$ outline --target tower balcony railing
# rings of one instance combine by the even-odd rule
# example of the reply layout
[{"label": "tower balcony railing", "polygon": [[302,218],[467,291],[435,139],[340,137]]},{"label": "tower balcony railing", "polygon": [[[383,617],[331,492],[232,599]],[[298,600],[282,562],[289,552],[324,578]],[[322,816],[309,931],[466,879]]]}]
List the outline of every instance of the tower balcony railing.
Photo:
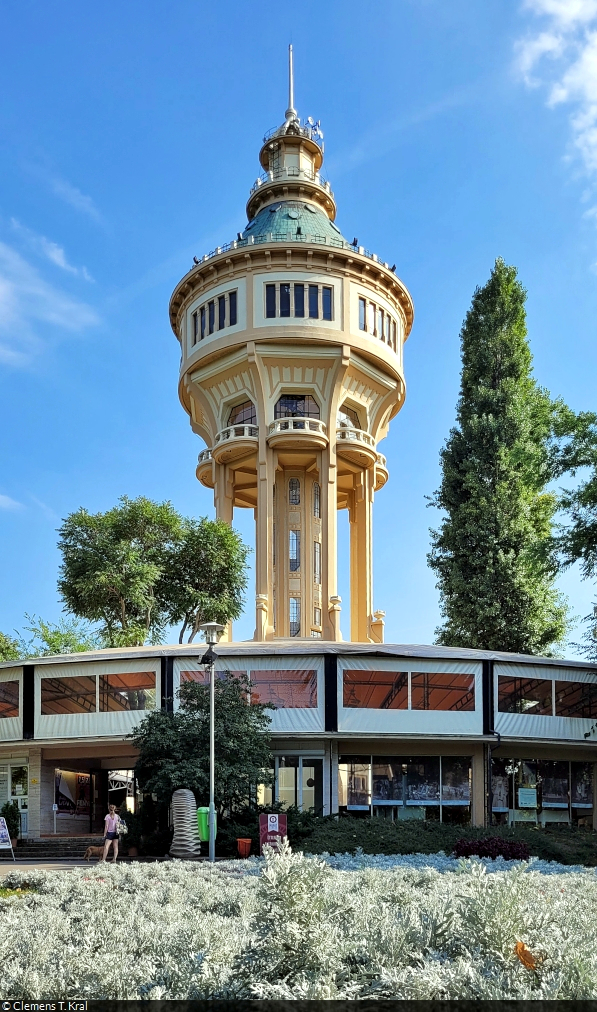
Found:
[{"label": "tower balcony railing", "polygon": [[371,449],[375,450],[375,441],[373,437],[365,431],[349,426],[342,426],[337,428],[336,433],[336,440],[344,443],[349,442],[363,444]]},{"label": "tower balcony railing", "polygon": [[287,166],[282,168],[271,170],[262,174],[258,177],[250,191],[251,196],[261,188],[269,183],[288,180],[302,180],[315,183],[323,188],[328,193],[333,196],[329,181],[319,173],[307,168],[300,168],[297,166]]},{"label": "tower balcony railing", "polygon": [[387,262],[381,260],[379,256],[364,247],[349,243],[340,237],[325,236],[312,233],[306,234],[296,234],[296,232],[269,232],[254,236],[250,235],[224,244],[205,254],[197,263],[193,265],[192,270],[215,257],[228,252],[248,247],[278,242],[286,244],[291,243],[303,243],[326,246],[335,249],[339,249],[358,254],[367,258],[389,270],[393,270]]},{"label": "tower balcony railing", "polygon": [[318,419],[303,417],[287,417],[277,419],[269,425],[269,436],[279,433],[290,432],[310,432],[325,436],[326,434],[326,427],[325,423]]},{"label": "tower balcony railing", "polygon": [[227,441],[237,439],[258,439],[259,433],[259,429],[257,425],[250,424],[231,425],[222,430],[216,435],[215,440],[214,449],[220,444]]},{"label": "tower balcony railing", "polygon": [[211,462],[212,458],[212,452],[210,448],[206,448],[198,454],[198,463],[199,465]]}]

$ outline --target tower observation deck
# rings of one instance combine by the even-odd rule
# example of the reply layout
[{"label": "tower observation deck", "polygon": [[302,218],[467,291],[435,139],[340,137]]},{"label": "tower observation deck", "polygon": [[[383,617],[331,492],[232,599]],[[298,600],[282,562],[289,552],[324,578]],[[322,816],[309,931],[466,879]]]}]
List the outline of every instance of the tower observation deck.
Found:
[{"label": "tower observation deck", "polygon": [[258,156],[263,172],[252,187],[247,204],[247,225],[237,238],[199,259],[176,287],[170,302],[170,322],[181,346],[180,398],[194,431],[207,443],[198,460],[197,478],[214,492],[216,516],[232,524],[234,506],[254,509],[256,528],[256,641],[305,636],[339,641],[341,600],[337,588],[337,510],[348,509],[350,522],[350,640],[383,642],[383,612],[373,610],[372,561],[372,510],[374,495],[388,480],[387,462],[377,447],[404,401],[403,346],[413,323],[413,299],[392,268],[356,242],[348,242],[335,224],[336,206],[331,187],[322,175],[323,137],[318,123],[300,121],[294,107],[291,71],[289,104],[283,125],[266,136]]}]

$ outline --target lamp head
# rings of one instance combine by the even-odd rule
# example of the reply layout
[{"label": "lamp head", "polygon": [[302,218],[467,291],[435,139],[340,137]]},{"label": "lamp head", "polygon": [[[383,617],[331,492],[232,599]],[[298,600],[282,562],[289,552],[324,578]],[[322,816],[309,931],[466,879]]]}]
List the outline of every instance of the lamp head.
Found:
[{"label": "lamp head", "polygon": [[208,646],[212,646],[216,644],[225,628],[225,626],[215,622],[207,622],[200,625],[199,629],[204,633],[205,641]]}]

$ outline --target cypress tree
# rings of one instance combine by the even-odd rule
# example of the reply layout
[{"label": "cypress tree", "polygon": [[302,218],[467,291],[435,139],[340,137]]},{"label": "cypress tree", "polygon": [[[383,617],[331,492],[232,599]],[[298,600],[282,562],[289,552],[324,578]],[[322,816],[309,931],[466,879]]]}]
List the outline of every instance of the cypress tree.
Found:
[{"label": "cypress tree", "polygon": [[525,305],[526,293],[518,281],[516,269],[499,258],[486,285],[476,290],[461,332],[462,372],[456,424],[441,451],[442,482],[431,502],[446,514],[438,530],[431,530],[432,548],[427,560],[437,575],[443,624],[436,632],[438,644],[543,655],[563,639],[567,628],[566,606],[554,585],[557,568],[552,536],[552,521],[558,499],[545,489],[552,475],[550,443],[558,407],[536,383],[532,374],[532,358],[527,339]]}]

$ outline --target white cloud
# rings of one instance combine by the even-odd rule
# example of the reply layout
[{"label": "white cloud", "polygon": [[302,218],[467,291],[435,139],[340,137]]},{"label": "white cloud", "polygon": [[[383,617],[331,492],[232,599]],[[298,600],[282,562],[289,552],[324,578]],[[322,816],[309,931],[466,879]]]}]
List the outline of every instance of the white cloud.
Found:
[{"label": "white cloud", "polygon": [[588,173],[592,175],[597,172],[597,0],[525,0],[524,7],[542,19],[541,26],[516,45],[518,69],[529,86],[546,86],[548,93],[547,103],[551,106],[566,104],[570,107],[570,122],[573,145],[580,156]]},{"label": "white cloud", "polygon": [[56,266],[69,273],[89,281],[93,280],[85,267],[77,268],[68,262],[64,249],[56,243],[26,227],[12,217],[11,222],[12,228],[23,240],[30,249],[47,259]]},{"label": "white cloud", "polygon": [[0,509],[9,510],[19,510],[23,508],[22,504],[13,499],[8,496],[0,494]]},{"label": "white cloud", "polygon": [[101,216],[91,197],[84,194],[76,187],[67,181],[58,177],[49,177],[49,183],[54,193],[72,207],[86,214],[95,220],[100,220]]},{"label": "white cloud", "polygon": [[44,280],[37,270],[14,249],[4,242],[0,242],[0,361],[14,365],[26,365],[43,344],[39,331],[39,324],[76,333],[98,323],[99,319],[94,309],[87,304],[70,296]]}]

